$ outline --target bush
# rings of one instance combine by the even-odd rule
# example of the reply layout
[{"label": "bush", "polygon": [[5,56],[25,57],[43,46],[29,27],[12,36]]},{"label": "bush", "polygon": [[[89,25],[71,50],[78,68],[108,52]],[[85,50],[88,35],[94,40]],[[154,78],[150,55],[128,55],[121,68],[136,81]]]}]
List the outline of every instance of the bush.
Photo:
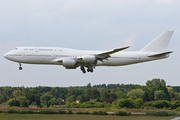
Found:
[{"label": "bush", "polygon": [[99,113],[97,111],[92,111],[94,112],[91,114],[96,115]]},{"label": "bush", "polygon": [[130,112],[128,113],[124,111],[120,111],[116,113],[113,115],[124,116],[130,116],[132,114]]},{"label": "bush", "polygon": [[44,111],[40,111],[39,114],[57,114],[57,112],[50,110],[42,110]]},{"label": "bush", "polygon": [[176,108],[180,107],[180,101],[176,100],[176,101],[171,102],[171,108],[174,109],[178,109]]},{"label": "bush", "polygon": [[81,111],[80,112],[76,112],[76,114],[83,114]]},{"label": "bush", "polygon": [[38,113],[36,112],[31,110],[27,110],[27,114],[29,114]]},{"label": "bush", "polygon": [[131,99],[120,99],[117,104],[117,107],[120,108],[125,108],[123,107],[129,108],[133,108],[134,106],[133,100]]},{"label": "bush", "polygon": [[67,114],[67,112],[62,110],[60,110],[59,109],[58,114]]},{"label": "bush", "polygon": [[97,114],[100,115],[109,115],[104,111],[98,111]]},{"label": "bush", "polygon": [[13,109],[10,109],[6,112],[10,114],[13,113],[18,113],[20,112]]},{"label": "bush", "polygon": [[174,113],[169,113],[165,111],[162,111],[158,112],[147,112],[146,115],[151,116],[165,116],[163,117],[168,116],[178,116],[178,114]]},{"label": "bush", "polygon": [[91,114],[87,111],[85,112],[83,113],[85,114]]},{"label": "bush", "polygon": [[159,109],[159,108],[163,108],[166,107],[167,108],[171,106],[170,102],[166,100],[162,100],[160,101],[155,101],[150,105],[153,107],[155,107]]},{"label": "bush", "polygon": [[104,111],[99,110],[101,111],[96,112],[98,111],[93,111],[92,115],[93,114],[94,115],[107,115],[109,114]]},{"label": "bush", "polygon": [[66,113],[69,114],[73,114],[72,110],[70,110]]},{"label": "bush", "polygon": [[26,114],[28,112],[26,110],[22,110],[21,109],[20,114]]}]

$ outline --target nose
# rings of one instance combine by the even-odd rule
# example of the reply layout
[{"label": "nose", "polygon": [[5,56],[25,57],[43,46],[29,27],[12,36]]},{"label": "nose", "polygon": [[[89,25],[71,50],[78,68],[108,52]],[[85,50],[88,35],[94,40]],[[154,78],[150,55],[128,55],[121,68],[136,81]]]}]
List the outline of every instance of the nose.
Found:
[{"label": "nose", "polygon": [[4,57],[7,58],[7,54],[4,54]]}]

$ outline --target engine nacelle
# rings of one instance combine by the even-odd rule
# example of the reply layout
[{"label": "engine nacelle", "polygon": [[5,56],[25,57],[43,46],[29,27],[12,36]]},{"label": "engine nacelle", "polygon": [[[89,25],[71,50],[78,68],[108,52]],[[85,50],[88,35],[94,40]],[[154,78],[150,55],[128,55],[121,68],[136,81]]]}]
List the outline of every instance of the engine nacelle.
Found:
[{"label": "engine nacelle", "polygon": [[63,60],[63,66],[67,69],[76,69],[76,64],[75,66],[76,62],[75,60]]},{"label": "engine nacelle", "polygon": [[82,61],[86,63],[94,63],[96,61],[96,57],[92,55],[85,55],[87,56],[82,56]]}]

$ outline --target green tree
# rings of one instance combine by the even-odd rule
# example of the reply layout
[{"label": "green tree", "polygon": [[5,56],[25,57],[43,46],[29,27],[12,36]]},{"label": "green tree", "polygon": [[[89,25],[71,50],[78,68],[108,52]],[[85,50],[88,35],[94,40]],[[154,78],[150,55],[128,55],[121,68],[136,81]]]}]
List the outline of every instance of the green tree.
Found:
[{"label": "green tree", "polygon": [[137,108],[141,108],[143,104],[143,99],[141,98],[137,98],[139,99],[134,100],[135,105]]},{"label": "green tree", "polygon": [[15,98],[23,95],[21,91],[19,90],[14,90],[12,93],[13,97]]},{"label": "green tree", "polygon": [[75,102],[76,100],[76,99],[75,95],[71,95],[73,96],[69,96],[67,99],[67,101],[71,103],[71,102]]},{"label": "green tree", "polygon": [[100,98],[102,102],[103,101],[110,98],[108,93],[105,91],[101,94]]},{"label": "green tree", "polygon": [[174,96],[173,100],[180,100],[179,94],[176,92],[174,92]]},{"label": "green tree", "polygon": [[49,93],[51,92],[48,92],[46,93],[40,97],[40,100],[43,105],[45,105],[49,107],[50,106],[49,102],[53,96]]},{"label": "green tree", "polygon": [[161,90],[157,91],[155,91],[154,96],[156,97],[154,98],[156,101],[160,100],[164,100],[165,98],[165,93]]},{"label": "green tree", "polygon": [[19,101],[14,98],[11,99],[10,98],[7,102],[7,105],[14,106],[15,106],[19,107],[20,105]]},{"label": "green tree", "polygon": [[20,107],[28,107],[29,105],[29,101],[24,99],[24,101],[23,99],[20,103]]},{"label": "green tree", "polygon": [[125,95],[122,91],[118,91],[115,93],[118,99],[123,99],[127,98],[126,93]]},{"label": "green tree", "polygon": [[167,100],[171,100],[170,94],[169,93],[166,87],[166,82],[162,79],[152,79],[154,80],[149,80],[146,82],[146,86],[149,88],[149,92],[152,100],[154,100],[155,96],[154,98],[154,92],[157,91],[162,90],[163,91],[165,95],[165,99]]},{"label": "green tree", "polygon": [[127,93],[127,96],[133,99],[135,99],[142,98],[143,100],[145,92],[141,89],[133,89]]},{"label": "green tree", "polygon": [[2,95],[0,95],[0,105],[3,101],[4,103],[4,96]]}]

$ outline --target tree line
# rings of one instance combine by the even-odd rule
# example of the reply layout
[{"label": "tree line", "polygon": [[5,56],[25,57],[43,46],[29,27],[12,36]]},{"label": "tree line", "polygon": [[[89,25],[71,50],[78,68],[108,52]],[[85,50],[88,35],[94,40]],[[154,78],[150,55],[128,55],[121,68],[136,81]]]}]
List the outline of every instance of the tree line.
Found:
[{"label": "tree line", "polygon": [[[91,82],[85,86],[65,87],[44,87],[40,86],[36,87],[26,87],[28,88],[20,87],[0,87],[0,104],[3,104],[9,107],[13,106],[22,107],[27,107],[30,105],[35,105],[39,107],[58,107],[56,106],[65,107],[82,107],[86,108],[91,107],[103,107],[120,108],[125,107],[130,108],[153,107],[158,108],[156,104],[164,104],[159,106],[167,107],[170,108],[175,109],[180,106],[180,95],[179,93],[180,87],[176,87],[166,86],[165,80],[161,79],[153,79],[147,81],[145,86],[139,85],[127,84],[129,85],[119,84],[109,84],[95,85],[91,86]],[[150,100],[152,102],[145,103]],[[176,100],[176,106],[174,103]],[[77,99],[78,101],[80,103],[77,103]]]}]

